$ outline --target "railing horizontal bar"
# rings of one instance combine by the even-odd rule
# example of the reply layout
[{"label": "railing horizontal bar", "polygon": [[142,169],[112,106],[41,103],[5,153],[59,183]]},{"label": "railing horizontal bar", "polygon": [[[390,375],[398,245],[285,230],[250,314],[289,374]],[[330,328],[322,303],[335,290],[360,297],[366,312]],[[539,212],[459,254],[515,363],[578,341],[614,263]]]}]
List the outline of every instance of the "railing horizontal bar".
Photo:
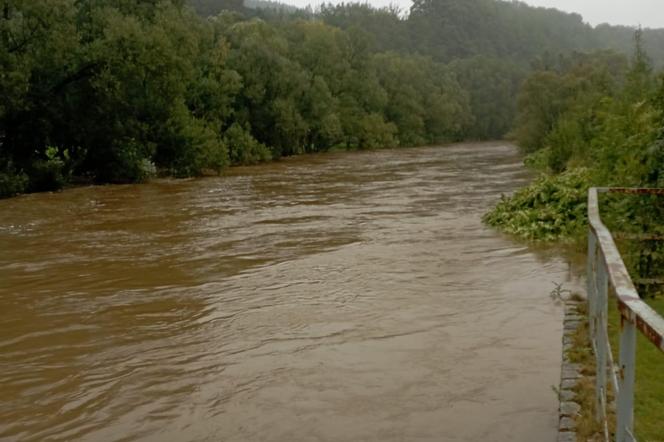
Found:
[{"label": "railing horizontal bar", "polygon": [[638,279],[633,280],[636,284],[645,285],[664,285],[664,279],[658,278],[642,278]]},{"label": "railing horizontal bar", "polygon": [[619,309],[623,318],[635,324],[638,330],[643,334],[657,347],[664,352],[664,319],[640,298],[630,277],[611,234],[601,220],[598,202],[598,192],[635,193],[633,194],[647,193],[664,195],[664,189],[652,189],[590,188],[588,202],[588,215],[590,228],[595,234],[609,275],[609,279],[618,299]]},{"label": "railing horizontal bar", "polygon": [[614,238],[618,240],[624,240],[647,241],[664,241],[664,235],[652,234],[640,234],[624,232],[613,232]]},{"label": "railing horizontal bar", "polygon": [[639,195],[664,195],[664,188],[629,188],[613,187],[608,188],[598,188],[601,194],[606,192],[610,193],[634,194]]},{"label": "railing horizontal bar", "polygon": [[657,347],[664,353],[664,319],[655,311],[641,300],[625,299],[618,299],[619,305],[619,309],[623,318],[636,324],[637,329]]}]

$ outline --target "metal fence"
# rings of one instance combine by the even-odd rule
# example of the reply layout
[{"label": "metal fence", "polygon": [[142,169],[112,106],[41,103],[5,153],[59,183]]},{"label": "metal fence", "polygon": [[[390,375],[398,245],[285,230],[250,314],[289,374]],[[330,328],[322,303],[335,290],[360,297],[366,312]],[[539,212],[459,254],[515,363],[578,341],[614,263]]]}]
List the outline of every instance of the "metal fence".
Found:
[{"label": "metal fence", "polygon": [[[651,194],[664,195],[663,189],[590,188],[588,202],[589,234],[588,241],[587,284],[590,334],[596,361],[596,400],[597,420],[604,425],[605,439],[609,439],[607,408],[612,405],[607,403],[607,386],[610,381],[616,400],[616,425],[615,434],[617,442],[635,441],[634,430],[634,398],[636,343],[637,331],[641,332],[653,345],[664,352],[664,319],[641,299],[628,272],[612,235],[600,217],[598,194],[605,193],[640,194]],[[610,294],[616,298],[621,320],[618,364],[614,363],[607,327],[608,305]]]}]

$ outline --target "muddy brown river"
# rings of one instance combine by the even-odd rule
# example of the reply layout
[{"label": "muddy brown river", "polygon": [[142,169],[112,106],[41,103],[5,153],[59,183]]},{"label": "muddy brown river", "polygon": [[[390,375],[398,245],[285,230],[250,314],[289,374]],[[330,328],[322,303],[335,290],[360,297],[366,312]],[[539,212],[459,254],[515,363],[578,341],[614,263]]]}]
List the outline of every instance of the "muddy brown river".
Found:
[{"label": "muddy brown river", "polygon": [[501,143],[306,156],[257,167],[234,169],[225,177],[186,181],[166,180],[144,185],[76,188],[59,193],[29,195],[0,202],[0,441],[506,441],[555,441],[558,399],[551,387],[559,383],[562,308],[549,298],[553,282],[569,282],[569,268],[562,256],[521,245],[483,225],[479,218],[500,197],[529,181],[515,148]]}]

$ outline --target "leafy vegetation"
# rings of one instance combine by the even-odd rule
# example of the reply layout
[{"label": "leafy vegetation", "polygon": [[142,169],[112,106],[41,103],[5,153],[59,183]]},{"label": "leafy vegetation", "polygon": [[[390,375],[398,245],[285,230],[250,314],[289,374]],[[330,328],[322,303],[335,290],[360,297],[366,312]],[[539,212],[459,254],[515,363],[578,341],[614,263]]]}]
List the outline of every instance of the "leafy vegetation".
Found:
[{"label": "leafy vegetation", "polygon": [[[562,58],[554,65],[543,66],[527,78],[519,94],[517,119],[512,135],[523,149],[531,154],[525,162],[546,175],[511,198],[503,201],[486,218],[487,222],[527,239],[546,240],[571,238],[584,232],[586,191],[591,185],[625,187],[655,187],[663,185],[664,157],[662,153],[664,134],[664,77],[656,75],[642,45],[641,35],[637,32],[634,57],[630,60],[614,53],[573,54]],[[653,221],[654,210],[662,205],[651,199],[644,205],[643,201],[622,197],[622,202],[610,201],[609,221],[622,222],[618,229],[624,231],[632,225],[639,232],[655,228],[659,223]]]},{"label": "leafy vegetation", "polygon": [[490,225],[499,227],[506,232],[526,239],[551,241],[572,238],[577,234],[583,231],[587,224],[587,185],[590,172],[586,169],[580,168],[555,176],[542,176],[531,185],[520,190],[510,197],[502,199],[495,208],[484,217],[484,221]]},{"label": "leafy vegetation", "polygon": [[[94,2],[7,0],[0,4],[0,90],[4,99],[0,105],[0,196],[60,188],[73,177],[102,182],[139,182],[159,173],[185,177],[218,171],[229,165],[254,163],[291,155],[336,148],[367,149],[439,142],[463,138],[473,120],[467,94],[450,68],[425,57],[373,51],[367,34],[357,29],[345,31],[314,19],[264,20],[252,17],[241,1],[225,2],[223,13],[204,20],[180,1],[143,2],[108,0]],[[204,13],[204,2],[196,5]]]},{"label": "leafy vegetation", "polygon": [[[1,0],[0,11],[0,196],[60,188],[72,179],[99,182],[137,182],[161,173],[180,177],[216,173],[231,165],[256,163],[286,156],[337,149],[366,149],[436,143],[464,139],[493,139],[502,137],[518,123],[512,134],[532,153],[544,147],[540,160],[557,173],[585,155],[579,146],[565,143],[597,120],[644,129],[657,115],[650,104],[630,108],[620,92],[628,64],[625,57],[613,52],[569,53],[607,47],[625,50],[625,28],[591,28],[577,15],[496,0],[417,0],[410,11],[351,3],[302,10],[267,1],[217,0],[98,0],[93,2],[21,0]],[[643,31],[644,48],[659,48],[664,37],[659,31]],[[641,132],[640,138],[625,134],[632,146],[640,145],[655,133]],[[629,120],[609,122],[626,110]],[[595,113],[584,112],[584,104],[592,104]]]}]

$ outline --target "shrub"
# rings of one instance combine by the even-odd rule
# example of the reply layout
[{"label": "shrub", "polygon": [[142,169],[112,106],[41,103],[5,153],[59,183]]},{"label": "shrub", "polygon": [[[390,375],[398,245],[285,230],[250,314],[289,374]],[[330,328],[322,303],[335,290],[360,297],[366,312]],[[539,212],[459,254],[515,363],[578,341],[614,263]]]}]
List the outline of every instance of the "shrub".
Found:
[{"label": "shrub", "polygon": [[156,172],[155,166],[150,159],[148,149],[133,139],[129,139],[118,143],[113,150],[113,155],[111,162],[105,170],[109,173],[103,180],[118,183],[143,182],[154,176]]},{"label": "shrub", "polygon": [[398,144],[396,137],[398,131],[396,125],[390,122],[386,122],[382,116],[374,113],[374,114],[365,115],[360,121],[359,128],[359,146],[363,149],[377,149],[397,146]]},{"label": "shrub", "polygon": [[552,241],[562,239],[572,239],[583,232],[587,223],[587,190],[591,184],[588,170],[584,168],[577,168],[555,176],[543,176],[530,185],[518,191],[512,197],[503,197],[499,204],[483,218],[485,222],[506,232],[530,240]]},{"label": "shrub", "polygon": [[224,135],[224,143],[228,146],[230,161],[232,165],[244,165],[255,164],[259,162],[269,161],[272,157],[270,150],[264,145],[255,140],[250,132],[237,123],[233,123],[226,131]]},{"label": "shrub", "polygon": [[15,172],[10,166],[4,171],[0,171],[0,198],[4,198],[14,196],[27,190],[29,180],[27,175],[22,172]]},{"label": "shrub", "polygon": [[69,180],[69,172],[67,166],[69,159],[69,153],[66,149],[61,151],[58,147],[50,146],[45,149],[45,159],[38,159],[33,162],[30,169],[30,176],[28,190],[32,192],[59,190],[67,184]]}]

